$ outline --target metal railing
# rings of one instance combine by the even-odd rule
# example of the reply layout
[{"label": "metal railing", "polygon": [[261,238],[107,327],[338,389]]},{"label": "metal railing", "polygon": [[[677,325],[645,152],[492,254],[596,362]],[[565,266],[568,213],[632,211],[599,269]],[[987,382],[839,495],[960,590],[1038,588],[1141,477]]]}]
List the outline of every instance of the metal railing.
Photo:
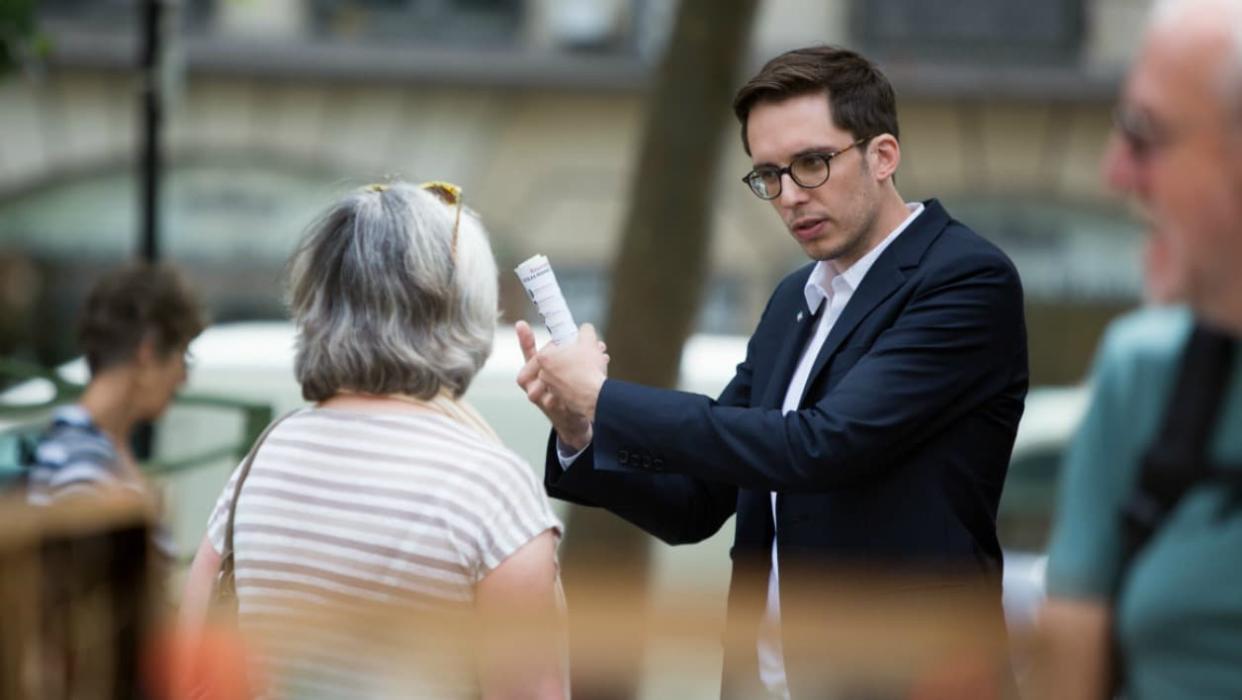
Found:
[{"label": "metal railing", "polygon": [[[273,407],[266,403],[198,392],[181,392],[174,399],[173,405],[177,407],[218,409],[225,411],[239,411],[242,415],[242,429],[238,440],[184,457],[148,460],[141,465],[143,470],[150,475],[166,476],[205,467],[225,458],[241,459],[272,419]],[[20,388],[23,383],[38,380],[48,381],[53,391],[47,399],[25,403],[7,403],[0,399],[0,438],[31,441],[45,428],[51,409],[75,400],[84,392],[85,386],[65,379],[54,370],[16,359],[0,357],[0,383],[11,385],[8,392]],[[0,485],[20,476],[24,467],[15,460],[11,464],[0,456]]]}]

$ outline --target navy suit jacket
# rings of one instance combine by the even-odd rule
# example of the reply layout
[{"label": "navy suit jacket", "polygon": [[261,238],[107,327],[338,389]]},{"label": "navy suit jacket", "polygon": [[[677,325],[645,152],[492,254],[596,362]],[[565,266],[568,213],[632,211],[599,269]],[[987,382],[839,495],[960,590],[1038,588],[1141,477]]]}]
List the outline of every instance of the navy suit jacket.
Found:
[{"label": "navy suit jacket", "polygon": [[[607,509],[671,544],[699,542],[715,533],[731,514],[737,513],[728,624],[733,633],[753,639],[766,590],[774,531],[769,492],[779,492],[776,521],[783,601],[790,572],[805,564],[977,572],[994,579],[997,604],[1002,560],[995,528],[996,512],[1028,384],[1027,348],[1021,285],[1012,263],[1000,250],[954,219],[935,201],[876,259],[830,332],[815,361],[798,409],[782,415],[781,407],[794,369],[818,318],[808,310],[803,292],[813,264],[786,276],[771,297],[733,379],[717,399],[608,379],[599,394],[592,445],[566,471],[561,468],[550,439],[544,484],[550,496]],[[754,678],[758,667],[752,650],[725,660],[726,695],[732,678]],[[789,668],[791,688],[799,684]]]}]

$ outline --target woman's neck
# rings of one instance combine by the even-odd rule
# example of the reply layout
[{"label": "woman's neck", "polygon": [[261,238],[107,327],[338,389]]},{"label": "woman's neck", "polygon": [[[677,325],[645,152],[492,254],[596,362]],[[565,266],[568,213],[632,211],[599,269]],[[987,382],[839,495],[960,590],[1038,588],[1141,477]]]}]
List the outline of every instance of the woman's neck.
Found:
[{"label": "woman's neck", "polygon": [[319,402],[316,406],[324,408],[374,413],[406,412],[413,413],[437,413],[435,409],[429,406],[428,402],[409,396],[398,394],[381,395],[342,390],[331,397]]}]

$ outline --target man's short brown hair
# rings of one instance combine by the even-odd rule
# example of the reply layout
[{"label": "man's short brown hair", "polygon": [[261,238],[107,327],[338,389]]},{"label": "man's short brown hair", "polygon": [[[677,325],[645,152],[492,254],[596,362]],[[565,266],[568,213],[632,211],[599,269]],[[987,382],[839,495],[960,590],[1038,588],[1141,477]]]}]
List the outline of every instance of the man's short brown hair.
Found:
[{"label": "man's short brown hair", "polygon": [[733,105],[734,111],[741,124],[743,147],[750,153],[747,132],[748,116],[753,107],[760,102],[775,102],[812,93],[823,92],[828,100],[834,125],[850,133],[856,138],[870,138],[887,133],[899,139],[895,94],[889,81],[876,65],[856,52],[833,46],[815,46],[788,51],[771,60],[737,92]]},{"label": "man's short brown hair", "polygon": [[176,269],[166,264],[134,263],[106,274],[93,288],[79,316],[78,339],[92,375],[133,359],[144,337],[152,337],[158,354],[163,357],[188,345],[205,327],[205,320],[196,296]]}]

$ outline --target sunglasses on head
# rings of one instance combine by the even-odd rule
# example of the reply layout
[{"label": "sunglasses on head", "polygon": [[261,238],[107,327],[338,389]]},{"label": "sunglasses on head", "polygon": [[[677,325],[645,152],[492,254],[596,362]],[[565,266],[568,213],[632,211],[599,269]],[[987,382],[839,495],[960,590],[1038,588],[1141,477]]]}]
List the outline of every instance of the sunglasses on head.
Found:
[{"label": "sunglasses on head", "polygon": [[[456,208],[451,241],[451,253],[454,261],[456,261],[456,252],[463,199],[462,188],[446,181],[428,181],[418,184],[419,188],[435,196],[446,205]],[[387,184],[378,183],[367,186],[370,191],[381,193],[389,189]]]},{"label": "sunglasses on head", "polygon": [[461,188],[454,184],[442,181],[428,181],[418,185],[421,189],[434,195],[447,205],[455,207],[455,215],[451,241],[451,253],[454,261],[456,261],[456,252],[463,197]]}]

